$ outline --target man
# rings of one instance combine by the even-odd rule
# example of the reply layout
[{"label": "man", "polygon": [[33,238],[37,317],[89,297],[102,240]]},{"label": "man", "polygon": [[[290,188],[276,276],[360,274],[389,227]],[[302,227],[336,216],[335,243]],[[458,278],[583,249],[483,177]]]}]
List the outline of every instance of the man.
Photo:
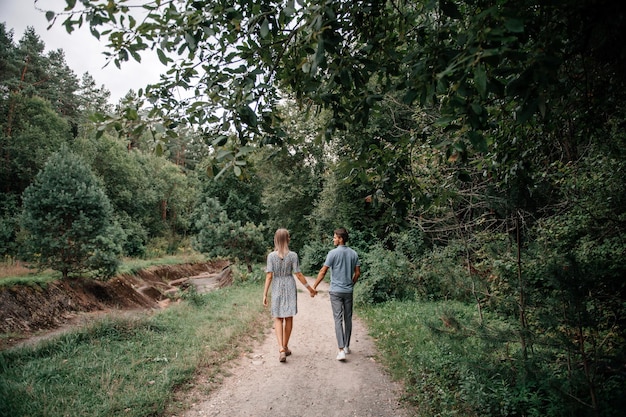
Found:
[{"label": "man", "polygon": [[324,278],[329,268],[331,269],[330,299],[335,325],[335,330],[339,351],[337,355],[337,360],[343,361],[350,352],[350,342],[352,326],[353,294],[353,288],[360,276],[360,265],[358,254],[352,249],[346,246],[348,239],[348,232],[344,227],[334,230],[333,243],[336,247],[329,252],[313,286],[314,291]]}]

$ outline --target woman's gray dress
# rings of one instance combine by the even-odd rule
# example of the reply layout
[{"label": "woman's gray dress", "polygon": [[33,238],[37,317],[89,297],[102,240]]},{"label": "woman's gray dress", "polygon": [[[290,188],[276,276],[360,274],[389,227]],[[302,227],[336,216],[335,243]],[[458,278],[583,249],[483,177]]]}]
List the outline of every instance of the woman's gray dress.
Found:
[{"label": "woman's gray dress", "polygon": [[298,256],[297,253],[290,251],[282,260],[276,251],[269,253],[267,260],[266,272],[272,272],[273,276],[271,284],[271,316],[280,318],[291,317],[297,314],[297,295],[295,279],[293,275],[295,273],[300,272]]}]

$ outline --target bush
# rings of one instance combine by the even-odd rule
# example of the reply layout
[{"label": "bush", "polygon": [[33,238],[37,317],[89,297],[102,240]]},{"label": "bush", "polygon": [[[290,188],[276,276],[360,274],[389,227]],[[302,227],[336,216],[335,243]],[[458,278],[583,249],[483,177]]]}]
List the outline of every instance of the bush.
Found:
[{"label": "bush", "polygon": [[515,359],[520,349],[514,326],[493,314],[485,313],[484,320],[479,318],[476,309],[472,306],[453,301],[437,302],[391,302],[361,309],[360,313],[365,319],[392,374],[404,381],[407,400],[414,404],[419,415],[423,417],[460,416],[500,417],[509,416],[543,416],[562,417],[574,415],[592,415],[573,412],[562,394],[564,379],[548,372],[532,374],[525,371]]},{"label": "bush", "polygon": [[463,301],[471,300],[471,278],[463,265],[461,253],[465,249],[453,243],[444,247],[436,247],[416,262],[416,272],[419,278],[419,284],[417,287],[420,298],[431,300],[451,299]]},{"label": "bush", "polygon": [[413,268],[407,257],[400,253],[383,249],[381,246],[374,246],[371,250],[361,256],[361,262],[362,276],[355,290],[356,303],[373,304],[393,300],[414,299],[417,291],[418,282],[413,272]]},{"label": "bush", "polygon": [[417,228],[413,228],[398,233],[394,233],[391,240],[395,243],[395,250],[403,254],[412,262],[414,262],[420,259],[428,249],[425,239],[425,233],[421,230]]},{"label": "bush", "polygon": [[301,270],[306,274],[316,274],[322,267],[329,251],[333,249],[333,246],[317,241],[306,244],[299,255]]}]

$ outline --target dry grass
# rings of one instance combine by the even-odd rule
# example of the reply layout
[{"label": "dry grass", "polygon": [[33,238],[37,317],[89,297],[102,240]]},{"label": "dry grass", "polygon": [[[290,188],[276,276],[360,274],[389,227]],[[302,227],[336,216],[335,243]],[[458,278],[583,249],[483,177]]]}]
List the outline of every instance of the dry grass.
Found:
[{"label": "dry grass", "polygon": [[28,275],[33,273],[33,270],[29,268],[27,264],[18,260],[10,259],[12,258],[6,259],[2,262],[0,262],[0,279],[11,277],[19,277]]}]

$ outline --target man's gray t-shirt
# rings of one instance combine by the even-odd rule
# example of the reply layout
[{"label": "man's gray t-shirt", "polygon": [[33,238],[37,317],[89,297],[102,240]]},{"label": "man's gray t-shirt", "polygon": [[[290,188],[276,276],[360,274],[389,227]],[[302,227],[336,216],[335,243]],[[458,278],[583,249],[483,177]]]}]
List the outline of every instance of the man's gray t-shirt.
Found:
[{"label": "man's gray t-shirt", "polygon": [[341,292],[346,293],[353,292],[353,288],[352,277],[356,266],[361,266],[356,251],[344,245],[339,245],[328,253],[324,265],[331,269],[331,279],[330,292]]}]

